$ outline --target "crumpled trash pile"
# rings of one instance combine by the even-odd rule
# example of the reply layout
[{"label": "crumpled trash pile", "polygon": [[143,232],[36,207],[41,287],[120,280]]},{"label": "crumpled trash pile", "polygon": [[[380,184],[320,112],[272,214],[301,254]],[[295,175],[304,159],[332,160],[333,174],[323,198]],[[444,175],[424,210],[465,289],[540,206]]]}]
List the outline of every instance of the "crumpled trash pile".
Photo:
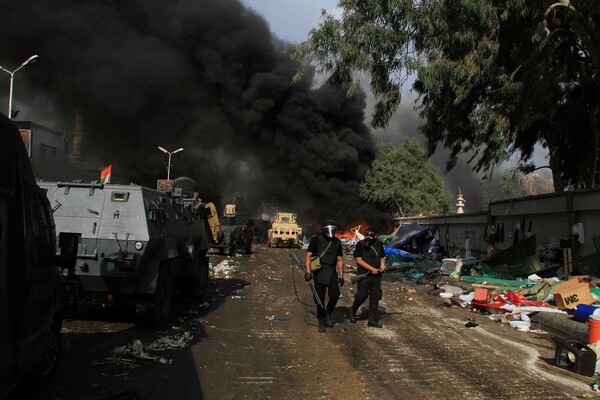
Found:
[{"label": "crumpled trash pile", "polygon": [[[529,316],[532,313],[543,312],[549,312],[566,314],[566,312],[553,307],[548,303],[544,301],[540,301],[530,300],[521,293],[513,290],[507,289],[496,292],[490,289],[479,288],[474,291],[465,291],[463,288],[445,283],[441,283],[438,287],[439,296],[443,298],[448,306],[456,305],[466,308],[471,308],[475,310],[488,311],[489,315],[486,318],[506,324],[515,329],[521,331],[528,331],[532,333],[547,333],[543,331],[531,329],[531,322]],[[535,293],[539,292],[535,289]]]},{"label": "crumpled trash pile", "polygon": [[215,266],[211,265],[210,274],[211,278],[231,279],[236,271],[237,267],[233,260],[224,260]]},{"label": "crumpled trash pile", "polygon": [[145,346],[139,339],[136,339],[126,345],[115,348],[107,357],[105,361],[121,365],[136,366],[136,360],[146,360],[161,364],[172,364],[174,360],[165,358],[157,354],[164,351],[188,347],[194,339],[194,333],[187,331],[182,333],[171,336],[164,336]]}]

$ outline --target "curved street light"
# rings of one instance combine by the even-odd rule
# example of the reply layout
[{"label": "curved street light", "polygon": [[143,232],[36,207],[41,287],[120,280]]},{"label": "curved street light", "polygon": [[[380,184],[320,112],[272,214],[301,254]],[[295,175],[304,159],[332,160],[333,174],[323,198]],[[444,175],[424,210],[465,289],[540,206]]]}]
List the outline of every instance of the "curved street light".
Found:
[{"label": "curved street light", "polygon": [[12,119],[12,104],[13,90],[13,86],[14,74],[22,68],[29,64],[34,63],[40,57],[37,55],[33,55],[23,62],[18,68],[13,71],[10,71],[0,66],[0,70],[7,72],[10,76],[10,85],[9,96],[8,117],[10,119]]},{"label": "curved street light", "polygon": [[170,152],[162,147],[158,145],[158,149],[167,154],[168,154],[169,158],[168,156],[167,175],[167,180],[170,180],[170,169],[172,165],[171,164],[171,156],[174,154],[184,150],[184,148],[180,148],[174,151]]}]

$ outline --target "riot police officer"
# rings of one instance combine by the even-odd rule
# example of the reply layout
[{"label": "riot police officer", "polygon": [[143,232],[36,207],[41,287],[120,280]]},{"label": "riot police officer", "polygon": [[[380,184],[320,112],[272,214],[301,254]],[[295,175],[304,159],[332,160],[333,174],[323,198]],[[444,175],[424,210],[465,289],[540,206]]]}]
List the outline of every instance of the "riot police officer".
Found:
[{"label": "riot police officer", "polygon": [[[337,228],[334,221],[328,220],[322,224],[322,232],[312,238],[307,249],[305,265],[305,279],[308,283],[314,276],[315,290],[320,301],[315,300],[317,307],[317,317],[319,321],[319,332],[325,332],[326,327],[334,327],[331,315],[335,307],[340,296],[340,286],[344,285],[343,275],[344,271],[342,247],[341,241],[335,235]],[[311,271],[311,262],[314,257],[320,257],[320,269],[316,271]],[[329,299],[326,305],[325,301],[325,297],[327,291]]]},{"label": "riot police officer", "polygon": [[382,298],[381,281],[381,274],[385,269],[385,260],[386,256],[382,242],[378,239],[374,229],[368,228],[365,234],[365,238],[357,243],[355,250],[353,255],[358,265],[359,273],[363,273],[368,272],[368,275],[357,283],[357,291],[350,312],[349,319],[351,323],[356,323],[356,313],[368,296],[369,298],[369,315],[368,326],[379,328],[383,327],[378,321],[378,310],[379,302]]}]

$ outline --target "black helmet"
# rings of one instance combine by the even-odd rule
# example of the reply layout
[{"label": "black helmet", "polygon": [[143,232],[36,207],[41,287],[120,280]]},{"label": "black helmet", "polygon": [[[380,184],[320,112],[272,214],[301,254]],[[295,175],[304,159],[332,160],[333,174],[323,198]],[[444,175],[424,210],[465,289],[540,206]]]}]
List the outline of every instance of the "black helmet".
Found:
[{"label": "black helmet", "polygon": [[337,227],[334,221],[330,220],[326,220],[322,225],[322,231],[323,235],[327,237],[332,238],[334,237],[337,230]]},{"label": "black helmet", "polygon": [[366,238],[367,237],[371,237],[372,238],[376,237],[376,233],[374,229],[368,227],[365,233]]}]

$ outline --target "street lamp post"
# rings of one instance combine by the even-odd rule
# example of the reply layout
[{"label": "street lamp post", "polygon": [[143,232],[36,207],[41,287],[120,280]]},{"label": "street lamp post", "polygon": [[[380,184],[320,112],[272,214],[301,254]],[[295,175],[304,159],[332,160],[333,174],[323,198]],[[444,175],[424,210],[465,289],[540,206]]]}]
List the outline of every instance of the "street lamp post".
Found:
[{"label": "street lamp post", "polygon": [[12,120],[12,104],[13,90],[13,86],[14,74],[22,68],[29,64],[34,63],[40,57],[37,55],[33,55],[26,60],[16,69],[12,72],[0,66],[0,70],[7,72],[10,76],[10,86],[9,95],[8,118]]},{"label": "street lamp post", "polygon": [[158,146],[158,149],[167,154],[168,154],[167,176],[167,180],[170,180],[170,169],[172,165],[171,164],[171,156],[174,154],[184,150],[183,148],[180,148],[174,151],[170,152],[168,151],[164,148],[160,146]]}]

